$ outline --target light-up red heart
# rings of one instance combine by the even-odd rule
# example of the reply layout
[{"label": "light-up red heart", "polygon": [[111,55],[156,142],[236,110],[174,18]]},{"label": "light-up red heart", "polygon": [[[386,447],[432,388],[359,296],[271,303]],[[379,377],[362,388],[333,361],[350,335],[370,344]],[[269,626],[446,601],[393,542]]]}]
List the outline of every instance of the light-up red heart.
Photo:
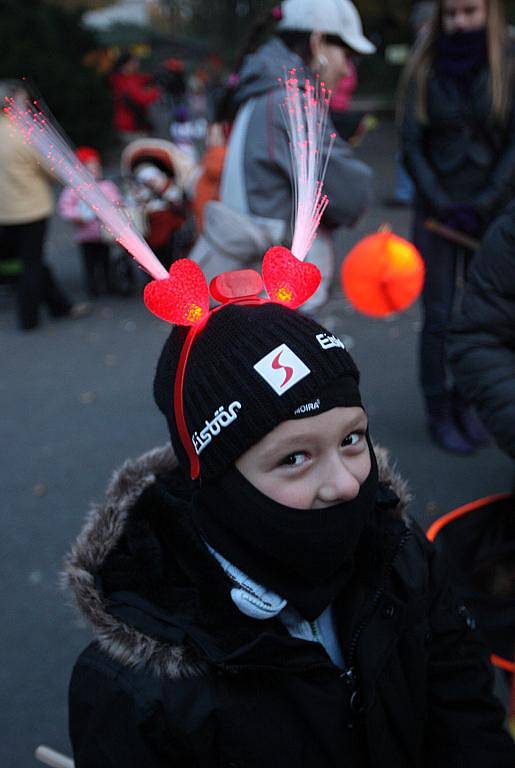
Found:
[{"label": "light-up red heart", "polygon": [[151,281],[144,289],[144,301],[147,308],[159,318],[170,323],[186,326],[195,325],[209,314],[209,294],[207,282],[199,266],[194,262],[188,259],[182,259],[173,263],[169,271],[169,278]]},{"label": "light-up red heart", "polygon": [[320,271],[315,265],[305,262],[300,262],[287,248],[280,246],[274,246],[267,251],[263,259],[262,271],[263,281],[271,301],[293,308],[299,307],[303,304],[315,293],[319,286],[322,278]]}]

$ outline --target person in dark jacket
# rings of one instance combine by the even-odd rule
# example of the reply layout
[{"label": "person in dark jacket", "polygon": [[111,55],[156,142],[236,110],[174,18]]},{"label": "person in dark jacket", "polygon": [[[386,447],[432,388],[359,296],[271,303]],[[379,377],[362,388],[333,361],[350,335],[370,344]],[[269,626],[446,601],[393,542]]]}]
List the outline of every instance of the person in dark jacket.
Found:
[{"label": "person in dark jacket", "polygon": [[184,358],[186,328],[175,327],[162,350],[154,382],[154,396],[168,423],[172,444],[126,464],[111,483],[105,504],[95,508],[66,562],[66,579],[83,614],[93,626],[97,637],[76,662],[70,686],[70,732],[76,768],[252,767],[319,768],[346,765],[363,768],[511,768],[515,763],[515,745],[503,728],[503,710],[492,693],[492,675],[487,653],[474,628],[474,621],[450,582],[446,568],[408,513],[406,485],[389,466],[384,452],[373,447],[359,390],[359,373],[343,342],[306,316],[276,303],[230,303],[211,315]]},{"label": "person in dark jacket", "polygon": [[417,48],[406,72],[401,135],[405,164],[416,186],[417,198],[414,222],[414,242],[422,253],[426,266],[426,280],[423,295],[424,317],[420,353],[420,379],[425,399],[430,434],[438,445],[457,454],[467,454],[485,442],[486,435],[469,407],[449,386],[445,350],[445,333],[452,312],[457,270],[466,271],[469,253],[425,228],[426,218],[431,217],[462,233],[480,238],[488,225],[514,194],[515,172],[515,102],[513,98],[513,77],[514,47],[498,0],[440,0],[424,41]]},{"label": "person in dark jacket", "polygon": [[486,234],[480,251],[471,263],[468,280],[459,314],[452,323],[447,340],[450,363],[457,385],[467,399],[474,403],[482,420],[502,449],[515,459],[515,200],[506,209],[493,223]]}]

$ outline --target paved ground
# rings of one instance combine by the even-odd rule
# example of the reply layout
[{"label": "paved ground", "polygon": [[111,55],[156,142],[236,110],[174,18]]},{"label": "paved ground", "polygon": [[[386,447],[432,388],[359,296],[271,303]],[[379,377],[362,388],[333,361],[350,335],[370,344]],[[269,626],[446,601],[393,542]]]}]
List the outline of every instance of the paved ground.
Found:
[{"label": "paved ground", "polygon": [[[169,329],[148,314],[139,298],[99,301],[92,316],[82,321],[47,321],[38,332],[22,335],[14,327],[12,298],[0,296],[0,348],[3,354],[0,387],[2,448],[3,530],[1,549],[3,624],[0,640],[0,682],[2,723],[0,745],[1,768],[27,768],[35,763],[31,755],[35,746],[43,741],[68,753],[66,703],[67,685],[73,661],[91,634],[74,614],[57,588],[60,562],[78,529],[89,504],[100,496],[113,468],[126,458],[166,441],[165,424],[152,402],[151,383],[157,355]],[[373,437],[389,447],[414,491],[413,512],[422,522],[482,495],[510,488],[511,464],[494,446],[469,459],[452,458],[437,449],[428,440],[424,429],[422,405],[416,382],[416,344],[420,325],[417,307],[388,322],[377,322],[354,314],[337,290],[321,317],[331,329],[354,340],[354,354],[362,372],[363,388],[370,413]],[[340,258],[352,243],[389,220],[400,235],[408,235],[408,213],[388,210],[380,203],[390,192],[393,169],[394,135],[392,126],[386,123],[366,140],[359,153],[376,168],[377,205],[357,229],[341,237]],[[67,227],[55,220],[48,246],[49,258],[67,289],[76,299],[81,297],[79,262]]]}]

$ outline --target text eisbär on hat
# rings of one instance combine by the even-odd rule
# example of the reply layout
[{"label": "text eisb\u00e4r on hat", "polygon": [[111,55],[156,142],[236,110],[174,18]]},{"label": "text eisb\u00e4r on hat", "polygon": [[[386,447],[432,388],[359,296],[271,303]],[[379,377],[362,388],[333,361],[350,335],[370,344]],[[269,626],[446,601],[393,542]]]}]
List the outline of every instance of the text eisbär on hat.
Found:
[{"label": "text eisb\u00e4r on hat", "polygon": [[239,401],[234,401],[226,408],[223,406],[218,408],[215,412],[213,419],[210,421],[206,420],[204,428],[199,432],[194,432],[192,436],[192,442],[198,456],[212,441],[216,437],[220,434],[222,430],[234,422],[238,417],[238,411],[243,407]]}]

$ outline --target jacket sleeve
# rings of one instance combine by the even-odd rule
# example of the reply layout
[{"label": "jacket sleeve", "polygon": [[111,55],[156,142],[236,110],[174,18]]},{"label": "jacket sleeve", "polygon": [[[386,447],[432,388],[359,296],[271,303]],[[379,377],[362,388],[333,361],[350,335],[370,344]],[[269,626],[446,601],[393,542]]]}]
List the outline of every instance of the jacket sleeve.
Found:
[{"label": "jacket sleeve", "polygon": [[401,150],[403,162],[415,185],[418,193],[428,207],[437,214],[450,204],[450,199],[439,183],[437,175],[428,161],[424,151],[424,127],[416,117],[416,88],[413,81],[407,89],[400,131]]},{"label": "jacket sleeve", "polygon": [[[369,166],[356,158],[352,149],[337,133],[329,116],[326,128],[326,135],[322,152],[321,164],[323,168],[330,150],[323,190],[330,200],[323,219],[325,226],[335,228],[342,226],[351,227],[366,213],[373,200],[373,171]],[[273,111],[273,129],[278,141],[274,143],[273,162],[281,168],[285,179],[290,180],[292,167],[291,150],[283,116],[279,105],[283,95],[279,92],[274,96]],[[330,151],[331,134],[337,134]]]},{"label": "jacket sleeve", "polygon": [[75,191],[71,188],[67,187],[60,194],[57,207],[60,215],[63,219],[73,221],[79,219],[78,204],[79,199]]},{"label": "jacket sleeve", "polygon": [[104,193],[108,199],[112,202],[116,204],[123,204],[123,198],[120,190],[115,183],[110,180],[103,180],[101,184],[101,188]]},{"label": "jacket sleeve", "polygon": [[169,768],[174,765],[183,768],[196,768],[197,764],[187,746],[169,734],[163,724],[162,707],[159,702],[153,702],[142,696],[139,688],[125,671],[118,672],[97,655],[96,659],[78,662],[75,667],[69,688],[69,729],[75,764],[75,768]]},{"label": "jacket sleeve", "polygon": [[432,562],[430,567],[431,597],[430,622],[432,637],[429,647],[428,686],[428,733],[427,744],[429,755],[427,765],[442,768],[455,768],[460,765],[469,768],[512,768],[515,764],[515,744],[504,727],[504,710],[493,692],[493,674],[487,652],[475,629],[474,619],[453,588],[444,558],[431,547],[429,556]]},{"label": "jacket sleeve", "polygon": [[452,371],[459,389],[466,398],[474,403],[482,420],[502,449],[515,458],[515,214],[515,206],[511,205],[505,214],[496,221],[488,231],[481,250],[472,263],[464,296],[460,315],[453,321],[447,337],[447,347]]},{"label": "jacket sleeve", "polygon": [[[502,151],[493,170],[489,176],[488,185],[472,202],[482,216],[491,221],[492,217],[496,215],[497,211],[512,199],[515,193],[515,99],[514,88],[515,78],[512,73],[510,77],[512,84],[512,88],[509,96],[511,107],[502,143]],[[515,66],[512,61],[511,70]],[[513,52],[511,58],[515,58]]]},{"label": "jacket sleeve", "polygon": [[[324,192],[328,195],[329,203],[324,218],[324,223],[329,227],[352,226],[368,211],[373,199],[373,172],[369,166],[354,157],[353,151],[344,140],[337,135],[331,153],[324,183]],[[324,149],[328,153],[328,143]]]}]

